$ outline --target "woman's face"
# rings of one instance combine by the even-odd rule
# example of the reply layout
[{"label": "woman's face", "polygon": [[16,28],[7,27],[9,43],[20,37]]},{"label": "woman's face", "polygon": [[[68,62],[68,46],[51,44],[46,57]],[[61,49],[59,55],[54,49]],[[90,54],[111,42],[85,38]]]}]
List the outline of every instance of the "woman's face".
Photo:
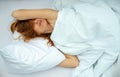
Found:
[{"label": "woman's face", "polygon": [[51,25],[48,23],[46,19],[35,19],[34,22],[34,29],[36,33],[37,31],[38,35],[42,34],[51,33],[53,29]]}]

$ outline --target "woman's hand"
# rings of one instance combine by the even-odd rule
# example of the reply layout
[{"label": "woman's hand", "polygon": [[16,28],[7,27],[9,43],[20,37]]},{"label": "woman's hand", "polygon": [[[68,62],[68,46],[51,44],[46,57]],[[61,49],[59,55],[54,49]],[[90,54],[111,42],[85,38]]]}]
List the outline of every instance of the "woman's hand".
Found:
[{"label": "woman's hand", "polygon": [[77,56],[70,55],[66,54],[64,54],[66,58],[64,61],[59,64],[59,66],[64,67],[77,67],[78,66],[80,62],[77,57]]}]

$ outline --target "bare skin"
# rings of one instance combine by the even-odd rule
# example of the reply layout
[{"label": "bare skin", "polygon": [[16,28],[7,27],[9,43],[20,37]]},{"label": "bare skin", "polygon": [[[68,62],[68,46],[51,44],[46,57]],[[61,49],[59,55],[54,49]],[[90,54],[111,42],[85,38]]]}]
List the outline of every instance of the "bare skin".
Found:
[{"label": "bare skin", "polygon": [[79,61],[77,57],[76,56],[72,56],[67,54],[64,54],[66,58],[66,59],[59,64],[59,66],[64,67],[69,67],[67,68],[72,67],[77,67],[79,65]]}]

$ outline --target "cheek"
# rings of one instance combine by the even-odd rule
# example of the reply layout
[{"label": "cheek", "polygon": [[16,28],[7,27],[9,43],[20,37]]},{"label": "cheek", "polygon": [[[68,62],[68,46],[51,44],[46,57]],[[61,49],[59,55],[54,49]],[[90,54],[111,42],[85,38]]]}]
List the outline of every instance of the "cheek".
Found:
[{"label": "cheek", "polygon": [[46,27],[48,23],[46,22],[48,21],[44,21],[40,24],[44,27]]},{"label": "cheek", "polygon": [[44,31],[48,28],[48,24],[46,22],[42,24],[43,26],[42,27],[43,32]]},{"label": "cheek", "polygon": [[34,31],[38,34],[40,34],[41,33],[40,28],[39,26],[34,26]]}]

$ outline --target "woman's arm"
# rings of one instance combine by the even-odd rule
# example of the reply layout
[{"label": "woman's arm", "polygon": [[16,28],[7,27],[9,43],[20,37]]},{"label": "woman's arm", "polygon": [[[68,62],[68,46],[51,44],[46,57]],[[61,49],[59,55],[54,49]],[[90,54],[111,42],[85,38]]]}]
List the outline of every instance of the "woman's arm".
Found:
[{"label": "woman's arm", "polygon": [[17,19],[20,20],[32,19],[37,18],[51,19],[56,19],[57,17],[58,10],[57,12],[57,10],[49,9],[19,9],[21,10],[16,10],[12,12],[12,16]]},{"label": "woman's arm", "polygon": [[64,61],[59,64],[59,66],[64,67],[74,67],[78,66],[80,62],[79,61],[77,57],[75,56],[64,54],[66,58]]}]

